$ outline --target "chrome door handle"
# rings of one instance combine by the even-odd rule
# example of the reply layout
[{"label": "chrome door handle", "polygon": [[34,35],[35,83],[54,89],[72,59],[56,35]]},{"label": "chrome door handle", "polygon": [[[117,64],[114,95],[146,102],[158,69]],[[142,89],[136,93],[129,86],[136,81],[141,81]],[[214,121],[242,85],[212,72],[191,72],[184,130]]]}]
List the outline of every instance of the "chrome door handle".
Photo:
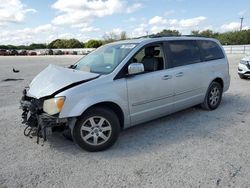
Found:
[{"label": "chrome door handle", "polygon": [[165,75],[161,78],[164,80],[168,80],[172,78],[172,76],[170,75]]},{"label": "chrome door handle", "polygon": [[182,77],[183,76],[183,72],[180,72],[176,74],[176,77]]}]

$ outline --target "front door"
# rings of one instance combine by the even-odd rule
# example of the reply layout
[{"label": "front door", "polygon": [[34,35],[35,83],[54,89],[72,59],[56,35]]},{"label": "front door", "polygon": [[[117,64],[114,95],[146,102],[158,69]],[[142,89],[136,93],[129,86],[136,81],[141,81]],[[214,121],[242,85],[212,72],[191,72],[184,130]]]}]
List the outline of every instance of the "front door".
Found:
[{"label": "front door", "polygon": [[141,50],[134,56],[133,61],[135,62],[142,63],[144,66],[145,72],[141,74],[133,76],[127,78],[127,84],[129,104],[131,123],[132,125],[147,121],[167,114],[171,113],[173,105],[173,97],[174,93],[173,88],[173,84],[172,80],[173,76],[171,70],[165,69],[165,60],[163,48],[164,47],[160,44],[155,45],[147,46]]}]

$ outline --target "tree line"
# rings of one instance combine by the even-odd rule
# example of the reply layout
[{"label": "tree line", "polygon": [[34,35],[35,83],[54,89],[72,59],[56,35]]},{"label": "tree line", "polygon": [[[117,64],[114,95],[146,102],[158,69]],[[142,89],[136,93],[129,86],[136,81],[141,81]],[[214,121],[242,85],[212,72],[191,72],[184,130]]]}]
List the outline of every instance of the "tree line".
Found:
[{"label": "tree line", "polygon": [[[222,45],[243,45],[250,44],[250,28],[249,30],[235,31],[225,32],[223,33],[215,32],[211,30],[206,30],[202,31],[196,30],[191,31],[191,36],[203,37],[214,38],[218,40],[219,40]],[[181,36],[181,34],[179,31],[175,30],[164,30],[160,32],[151,36],[151,37],[164,36]]]},{"label": "tree line", "polygon": [[12,49],[13,50],[26,50],[45,49],[67,49],[80,48],[96,48],[102,45],[104,43],[100,40],[89,40],[88,42],[84,43],[76,39],[56,39],[48,44],[42,43],[35,43],[28,45],[17,45],[19,46],[11,45],[0,45],[0,49],[8,50]]},{"label": "tree line", "polygon": [[[17,45],[19,46],[11,45],[0,45],[0,49],[6,49],[6,50],[10,49],[19,50],[23,49],[27,50],[42,49],[52,49],[75,48],[97,48],[104,44],[105,44],[116,41],[129,39],[125,31],[123,31],[119,34],[117,34],[113,32],[108,33],[104,35],[102,40],[89,40],[88,42],[84,43],[76,39],[57,39],[53,41],[48,44],[39,43],[35,43],[28,45]],[[206,30],[202,31],[196,30],[191,31],[190,35],[194,36],[203,37],[215,38],[219,40],[220,41],[222,45],[237,45],[250,44],[250,28],[249,30],[235,31],[221,33],[212,31],[213,30]],[[147,37],[170,36],[181,36],[182,34],[177,30],[171,30],[165,29],[157,34],[153,34],[148,36],[144,36],[142,37]]]}]

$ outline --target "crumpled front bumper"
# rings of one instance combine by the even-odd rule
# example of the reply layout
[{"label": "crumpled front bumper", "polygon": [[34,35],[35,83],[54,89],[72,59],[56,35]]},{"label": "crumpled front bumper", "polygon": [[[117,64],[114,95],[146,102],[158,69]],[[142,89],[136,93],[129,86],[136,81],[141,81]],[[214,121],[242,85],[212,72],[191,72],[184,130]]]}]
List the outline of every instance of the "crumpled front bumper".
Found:
[{"label": "crumpled front bumper", "polygon": [[24,135],[30,137],[37,136],[37,143],[39,143],[39,138],[43,138],[45,142],[47,139],[47,135],[51,134],[52,132],[52,128],[55,127],[59,126],[64,125],[67,123],[67,119],[64,119],[58,118],[58,114],[52,116],[48,114],[43,111],[43,105],[44,99],[37,99],[30,97],[29,98],[26,94],[26,90],[23,90],[23,95],[20,101],[20,107],[22,110],[22,120],[23,118],[22,124],[23,124],[27,125],[24,131]]}]

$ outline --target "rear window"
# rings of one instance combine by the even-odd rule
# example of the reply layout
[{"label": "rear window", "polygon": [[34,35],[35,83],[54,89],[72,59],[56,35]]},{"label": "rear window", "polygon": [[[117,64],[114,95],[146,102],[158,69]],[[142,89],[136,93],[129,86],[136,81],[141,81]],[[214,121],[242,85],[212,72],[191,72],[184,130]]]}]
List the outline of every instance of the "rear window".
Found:
[{"label": "rear window", "polygon": [[203,41],[199,41],[199,45],[200,45],[204,61],[206,61],[220,59],[224,58],[224,55],[222,50],[219,45],[215,42],[213,41],[209,41],[205,40]]},{"label": "rear window", "polygon": [[196,41],[186,40],[182,40],[184,41],[169,41],[170,59],[171,63],[171,67],[176,67],[191,64],[197,63],[201,62],[200,50]]}]

